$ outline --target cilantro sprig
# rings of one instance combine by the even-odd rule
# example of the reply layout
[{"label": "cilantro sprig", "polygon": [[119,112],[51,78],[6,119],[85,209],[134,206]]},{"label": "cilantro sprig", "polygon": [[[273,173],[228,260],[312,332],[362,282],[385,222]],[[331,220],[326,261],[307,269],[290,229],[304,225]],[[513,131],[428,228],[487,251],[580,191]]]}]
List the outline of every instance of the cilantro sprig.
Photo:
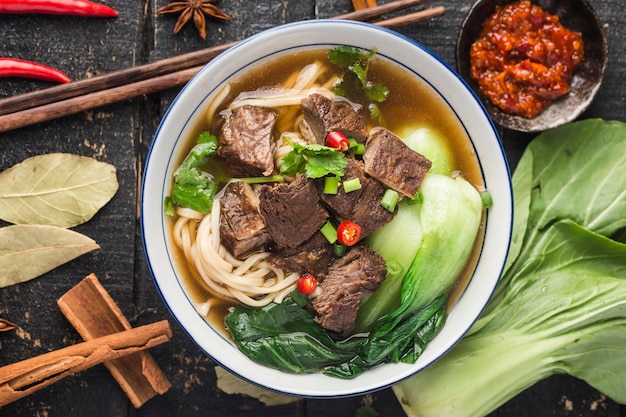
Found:
[{"label": "cilantro sprig", "polygon": [[293,149],[283,158],[280,170],[282,175],[292,176],[298,173],[304,173],[310,178],[320,178],[330,174],[339,177],[343,176],[348,161],[345,155],[333,148],[318,144],[307,144],[291,143]]},{"label": "cilantro sprig", "polygon": [[368,106],[372,119],[379,120],[380,114],[378,104],[386,100],[390,90],[385,86],[379,83],[375,83],[368,80],[368,76],[369,66],[372,58],[376,53],[376,49],[366,52],[354,47],[344,46],[339,46],[328,51],[329,60],[335,65],[345,71],[339,81],[334,87],[335,94],[352,99],[356,99],[356,97],[349,97],[353,91],[361,91],[368,102]]},{"label": "cilantro sprig", "polygon": [[206,214],[210,211],[218,185],[207,175],[200,168],[208,159],[217,155],[218,142],[216,137],[207,132],[202,132],[199,136],[196,144],[191,150],[183,162],[174,175],[174,184],[171,196],[166,197],[164,201],[164,208],[165,214],[171,216],[175,215],[175,206],[186,207]]}]

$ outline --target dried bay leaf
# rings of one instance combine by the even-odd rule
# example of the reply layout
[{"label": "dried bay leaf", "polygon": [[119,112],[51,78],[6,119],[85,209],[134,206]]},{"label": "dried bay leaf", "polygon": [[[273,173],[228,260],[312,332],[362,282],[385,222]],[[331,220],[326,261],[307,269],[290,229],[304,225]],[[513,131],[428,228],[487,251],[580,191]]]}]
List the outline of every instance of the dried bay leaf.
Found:
[{"label": "dried bay leaf", "polygon": [[301,400],[301,398],[286,395],[274,392],[257,386],[243,380],[233,375],[217,365],[214,369],[217,377],[217,388],[229,395],[236,394],[240,394],[249,396],[259,400],[267,406],[271,406],[282,405],[296,402]]},{"label": "dried bay leaf", "polygon": [[115,166],[87,157],[63,153],[52,153],[31,157],[0,173],[0,218],[8,222],[16,224],[45,225],[70,228],[88,221],[115,195],[119,187]]},{"label": "dried bay leaf", "polygon": [[77,232],[60,227],[40,225],[14,225],[0,228],[0,288],[27,281],[46,273],[63,264],[100,247],[95,241]]}]

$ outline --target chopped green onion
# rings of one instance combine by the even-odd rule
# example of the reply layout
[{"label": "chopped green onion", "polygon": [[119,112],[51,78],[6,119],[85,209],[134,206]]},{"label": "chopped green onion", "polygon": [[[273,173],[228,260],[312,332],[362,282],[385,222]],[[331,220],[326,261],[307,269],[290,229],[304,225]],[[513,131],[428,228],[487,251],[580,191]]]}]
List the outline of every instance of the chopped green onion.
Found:
[{"label": "chopped green onion", "polygon": [[408,203],[411,204],[422,204],[423,202],[423,196],[422,192],[418,190],[418,191],[413,198],[413,199],[408,200]]},{"label": "chopped green onion", "polygon": [[355,155],[363,155],[365,152],[366,148],[364,144],[362,143],[357,142],[355,139],[350,137],[349,139],[350,145],[348,151],[354,154]]},{"label": "chopped green onion", "polygon": [[489,191],[486,190],[481,193],[480,194],[482,202],[482,204],[484,208],[488,208],[492,206],[493,204],[493,200],[492,196]]},{"label": "chopped green onion", "polygon": [[359,178],[358,177],[349,180],[343,181],[343,187],[345,192],[347,193],[358,190],[362,188]]},{"label": "chopped green onion", "polygon": [[334,195],[337,194],[338,190],[339,182],[339,178],[335,176],[327,176],[326,178],[325,176],[324,188],[323,190],[324,194],[330,194]]},{"label": "chopped green onion", "polygon": [[326,238],[329,243],[334,244],[337,240],[337,231],[336,229],[331,222],[327,221],[322,227],[320,231],[325,238]]},{"label": "chopped green onion", "polygon": [[390,189],[386,189],[386,190],[380,202],[381,205],[390,212],[393,212],[395,209],[399,200],[399,194],[394,190]]},{"label": "chopped green onion", "polygon": [[339,257],[344,256],[347,250],[347,246],[343,244],[336,242],[333,245],[333,252],[335,256]]},{"label": "chopped green onion", "polygon": [[237,179],[241,181],[250,184],[258,184],[278,182],[284,182],[284,176],[282,175],[273,175],[271,176],[250,177],[240,178]]}]

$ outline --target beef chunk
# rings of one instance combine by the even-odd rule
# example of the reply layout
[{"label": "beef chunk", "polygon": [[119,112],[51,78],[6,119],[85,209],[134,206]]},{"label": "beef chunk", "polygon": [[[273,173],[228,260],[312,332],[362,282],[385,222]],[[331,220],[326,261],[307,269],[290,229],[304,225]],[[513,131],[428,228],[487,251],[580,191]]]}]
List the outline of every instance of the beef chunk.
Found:
[{"label": "beef chunk", "polygon": [[302,104],[304,111],[304,119],[313,135],[316,139],[317,143],[324,144],[327,134],[332,131],[339,131],[343,133],[348,137],[352,137],[359,142],[364,142],[367,137],[367,124],[366,120],[350,103],[343,101],[333,101],[321,95],[313,94],[302,100]]},{"label": "beef chunk", "polygon": [[228,175],[234,177],[267,176],[271,175],[274,169],[274,162],[273,155],[275,146],[272,134],[276,120],[276,114],[272,111],[261,107],[245,105],[233,111],[221,114],[218,124],[218,155],[223,159]]},{"label": "beef chunk", "polygon": [[250,185],[242,182],[231,182],[225,189],[221,202],[220,231],[221,241],[233,256],[238,257],[257,249],[261,249],[271,241],[271,237],[265,226],[265,222],[259,211],[259,201],[258,197]]},{"label": "beef chunk", "polygon": [[310,273],[314,275],[319,282],[323,280],[327,273],[330,264],[334,257],[332,246],[320,232],[315,232],[313,236],[302,244],[292,249],[288,248],[276,253],[272,253],[267,259],[269,263],[278,268],[291,272],[295,272],[301,274]]},{"label": "beef chunk", "polygon": [[345,193],[340,186],[337,194],[332,195],[323,193],[324,179],[317,179],[315,182],[319,195],[339,221],[350,220],[361,226],[361,238],[366,237],[379,228],[391,221],[397,211],[391,212],[384,208],[380,203],[385,191],[385,187],[381,183],[365,174],[363,162],[350,158],[348,164],[344,170],[342,181],[358,178],[361,184],[361,189]]},{"label": "beef chunk", "polygon": [[381,128],[374,128],[370,133],[370,137],[364,157],[365,165],[365,172],[401,194],[410,198],[414,197],[418,190],[424,177],[432,165],[431,161],[411,149],[398,137],[387,129]]},{"label": "beef chunk", "polygon": [[378,289],[386,276],[386,270],[384,258],[372,250],[369,246],[361,244],[354,247],[342,257],[337,259],[331,264],[328,275],[320,285],[321,293],[312,300],[312,305],[318,315],[316,319],[321,326],[328,330],[339,333],[345,333],[352,328],[356,319],[360,301],[366,296]]},{"label": "beef chunk", "polygon": [[312,181],[300,173],[293,182],[263,186],[259,192],[260,204],[260,211],[264,218],[269,232],[279,248],[294,248],[302,244],[323,226],[329,214],[322,205]]}]

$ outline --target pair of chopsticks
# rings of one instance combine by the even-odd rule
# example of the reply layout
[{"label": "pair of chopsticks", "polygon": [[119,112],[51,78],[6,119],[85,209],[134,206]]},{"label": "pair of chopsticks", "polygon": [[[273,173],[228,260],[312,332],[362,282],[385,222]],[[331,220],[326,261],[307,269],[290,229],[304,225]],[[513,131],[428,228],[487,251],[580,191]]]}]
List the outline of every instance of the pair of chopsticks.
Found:
[{"label": "pair of chopsticks", "polygon": [[[0,99],[0,133],[96,108],[102,106],[183,85],[187,82],[207,63],[224,51],[239,42],[235,41],[138,66],[116,71],[99,76],[43,89],[11,97]],[[395,28],[439,16],[444,13],[444,7],[440,6],[387,19],[378,20],[384,15],[427,3],[432,0],[397,0],[386,4],[337,16],[333,18],[371,22],[381,27]]]}]

